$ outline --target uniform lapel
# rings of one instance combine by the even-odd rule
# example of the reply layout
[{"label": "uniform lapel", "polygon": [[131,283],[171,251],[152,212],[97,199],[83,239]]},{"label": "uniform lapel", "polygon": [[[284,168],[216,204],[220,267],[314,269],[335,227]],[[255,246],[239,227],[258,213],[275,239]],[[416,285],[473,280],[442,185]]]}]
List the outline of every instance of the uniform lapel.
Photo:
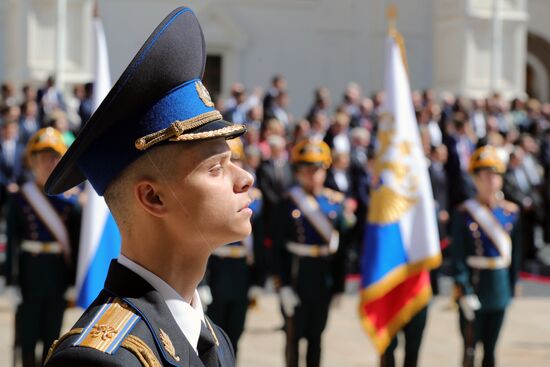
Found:
[{"label": "uniform lapel", "polygon": [[192,366],[203,367],[190,344],[178,326],[161,295],[148,283],[142,278],[113,259],[111,263],[107,279],[105,283],[105,290],[113,295],[121,298],[136,310],[143,319],[152,333],[158,350],[166,364],[174,366]]}]

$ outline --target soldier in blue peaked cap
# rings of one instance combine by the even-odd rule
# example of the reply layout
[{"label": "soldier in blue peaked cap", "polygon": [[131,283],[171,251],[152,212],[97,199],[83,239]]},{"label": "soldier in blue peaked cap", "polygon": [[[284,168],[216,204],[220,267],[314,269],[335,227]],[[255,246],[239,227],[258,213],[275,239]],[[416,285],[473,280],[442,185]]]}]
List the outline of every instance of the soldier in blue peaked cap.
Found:
[{"label": "soldier in blue peaked cap", "polygon": [[222,120],[201,80],[205,64],[205,41],[198,21],[190,8],[182,7],[170,13],[152,33],[50,176],[45,188],[49,194],[60,193],[88,179],[99,194],[104,196],[121,232],[121,256],[111,263],[104,289],[71,330],[51,346],[46,366],[221,366],[234,366],[234,353],[226,334],[205,317],[196,288],[204,273],[208,258],[213,251],[224,244],[241,240],[251,232],[251,214],[249,192],[253,177],[231,161],[231,151],[225,141],[245,133],[245,127]]}]

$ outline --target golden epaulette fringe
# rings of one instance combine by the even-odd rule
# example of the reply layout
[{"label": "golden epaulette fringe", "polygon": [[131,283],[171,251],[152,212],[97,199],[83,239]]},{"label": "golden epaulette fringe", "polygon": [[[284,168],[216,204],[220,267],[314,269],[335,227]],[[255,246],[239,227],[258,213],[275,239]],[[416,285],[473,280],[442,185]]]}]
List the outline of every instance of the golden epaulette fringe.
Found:
[{"label": "golden epaulette fringe", "polygon": [[126,349],[133,353],[144,367],[158,367],[162,366],[148,345],[139,338],[133,335],[129,335],[122,343],[120,346]]}]

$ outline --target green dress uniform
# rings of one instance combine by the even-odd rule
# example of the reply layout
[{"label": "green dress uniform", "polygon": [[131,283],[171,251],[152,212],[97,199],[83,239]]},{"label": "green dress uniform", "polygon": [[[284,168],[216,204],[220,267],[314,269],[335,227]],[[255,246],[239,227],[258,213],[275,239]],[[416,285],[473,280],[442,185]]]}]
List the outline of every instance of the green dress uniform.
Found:
[{"label": "green dress uniform", "polygon": [[[320,366],[321,356],[321,338],[327,322],[330,303],[333,295],[343,293],[345,282],[345,249],[341,239],[348,227],[344,216],[343,203],[345,198],[343,194],[326,188],[317,196],[309,195],[298,185],[289,190],[288,195],[283,204],[285,217],[280,219],[282,225],[279,231],[280,238],[277,247],[280,258],[278,266],[281,287],[291,286],[301,303],[296,307],[294,317],[286,317],[287,344],[286,349],[288,367],[298,366],[298,344],[300,339],[305,338],[308,343],[306,359],[308,367]],[[327,238],[327,231],[332,237]]]},{"label": "green dress uniform", "polygon": [[[503,201],[493,208],[484,206],[474,199],[469,199],[453,214],[452,229],[452,251],[454,278],[458,294],[463,295],[476,294],[482,306],[475,313],[474,323],[468,323],[462,310],[460,310],[460,328],[465,344],[465,356],[469,344],[475,348],[475,344],[480,340],[483,345],[484,354],[483,361],[483,367],[495,366],[495,358],[494,353],[499,333],[504,319],[505,311],[513,296],[518,274],[521,257],[521,247],[518,209],[516,205],[510,202]],[[473,328],[473,333],[468,328]]]},{"label": "green dress uniform", "polygon": [[262,199],[260,190],[256,188],[250,188],[250,195],[253,201],[250,207],[253,211],[252,222],[252,233],[249,237],[242,241],[229,244],[215,250],[209,260],[206,281],[211,290],[212,296],[212,302],[207,309],[207,315],[228,334],[236,355],[238,342],[244,328],[249,301],[248,293],[251,285],[261,286],[256,278],[257,271],[255,267],[254,260],[262,245],[261,224],[261,215]]},{"label": "green dress uniform", "polygon": [[[80,208],[76,196],[57,195],[46,197],[34,182],[26,182],[20,191],[10,196],[8,203],[7,234],[8,244],[8,282],[21,288],[22,302],[17,311],[16,333],[20,340],[24,366],[34,366],[35,350],[38,341],[42,341],[45,347],[44,358],[48,347],[59,335],[66,306],[65,293],[69,285],[74,282],[74,273],[80,225]],[[57,231],[65,234],[66,238],[61,239],[56,237]]]}]

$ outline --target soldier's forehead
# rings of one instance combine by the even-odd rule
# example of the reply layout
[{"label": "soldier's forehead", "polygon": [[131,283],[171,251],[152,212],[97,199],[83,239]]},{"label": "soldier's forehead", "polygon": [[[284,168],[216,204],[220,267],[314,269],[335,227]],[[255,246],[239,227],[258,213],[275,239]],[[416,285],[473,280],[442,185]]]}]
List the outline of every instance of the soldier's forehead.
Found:
[{"label": "soldier's forehead", "polygon": [[191,159],[197,164],[212,157],[225,153],[231,151],[225,139],[225,138],[219,138],[201,141],[194,142],[187,145],[183,152],[183,158],[186,159],[186,158]]}]

